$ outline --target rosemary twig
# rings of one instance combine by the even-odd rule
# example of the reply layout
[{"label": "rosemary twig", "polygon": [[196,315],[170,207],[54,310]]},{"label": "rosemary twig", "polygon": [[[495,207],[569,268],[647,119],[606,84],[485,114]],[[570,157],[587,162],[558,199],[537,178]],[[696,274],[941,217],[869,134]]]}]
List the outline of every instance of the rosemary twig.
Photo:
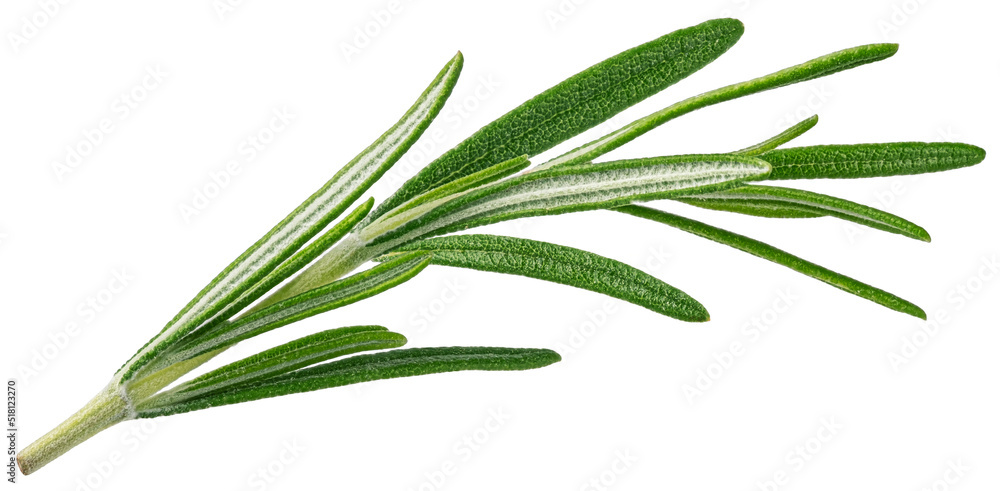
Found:
[{"label": "rosemary twig", "polygon": [[[77,413],[26,448],[16,457],[23,473],[29,474],[106,428],[125,420],[160,416],[368,381],[462,370],[523,370],[547,366],[560,358],[548,349],[460,347],[401,349],[406,338],[379,326],[358,326],[321,331],[245,358],[164,389],[237,343],[304,318],[352,304],[402,284],[433,264],[524,276],[602,293],[686,322],[708,321],[708,312],[697,300],[667,283],[620,262],[578,249],[514,237],[448,234],[501,221],[533,216],[608,209],[659,222],[764,258],[891,309],[923,319],[920,307],[895,295],[806,261],[760,241],[636,203],[669,199],[713,210],[770,218],[834,217],[910,238],[930,241],[928,231],[903,218],[846,200],[807,191],[759,184],[767,180],[864,178],[943,171],[974,165],[986,157],[982,148],[956,143],[898,143],[780,148],[818,124],[814,116],[765,141],[739,151],[594,162],[598,158],[661,125],[700,108],[883,60],[897,52],[894,44],[876,44],[847,49],[755,79],[710,91],[670,106],[532,168],[529,159],[593,127],[699,70],[725,53],[743,34],[743,25],[734,19],[718,19],[683,29],[621,53],[576,74],[502,116],[435,160],[376,208],[371,198],[341,217],[415,142],[445,105],[462,69],[461,53],[450,60],[400,120],[211,281],[168,324],[123,365],[104,389]],[[372,259],[379,264],[362,269]]]}]

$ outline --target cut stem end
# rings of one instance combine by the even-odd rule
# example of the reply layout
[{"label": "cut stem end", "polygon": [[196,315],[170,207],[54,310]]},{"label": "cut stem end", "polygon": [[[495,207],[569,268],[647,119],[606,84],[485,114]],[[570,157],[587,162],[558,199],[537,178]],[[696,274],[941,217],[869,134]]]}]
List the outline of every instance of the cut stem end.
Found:
[{"label": "cut stem end", "polygon": [[82,408],[55,428],[22,450],[17,456],[17,464],[23,475],[29,475],[76,446],[98,433],[118,423],[132,418],[132,411],[128,403],[119,392],[116,387],[108,386]]}]

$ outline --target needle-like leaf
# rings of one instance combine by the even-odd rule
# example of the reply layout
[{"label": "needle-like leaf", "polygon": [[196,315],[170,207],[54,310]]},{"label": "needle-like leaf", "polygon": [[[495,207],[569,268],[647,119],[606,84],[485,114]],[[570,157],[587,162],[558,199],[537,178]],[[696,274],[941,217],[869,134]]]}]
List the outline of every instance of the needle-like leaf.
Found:
[{"label": "needle-like leaf", "polygon": [[[239,299],[222,311],[216,317],[222,319],[227,319],[231,317],[313,261],[339,241],[358,223],[362,220],[371,209],[374,203],[374,199],[370,198],[346,217],[320,236],[297,252],[250,289],[245,292]],[[207,324],[190,335],[200,335],[210,330],[212,326]],[[253,308],[258,310],[269,305],[274,302],[262,301]]]},{"label": "needle-like leaf", "polygon": [[756,185],[747,185],[736,188],[718,192],[694,195],[676,199],[682,202],[704,208],[772,218],[800,218],[830,216],[853,222],[877,229],[928,242],[932,239],[925,229],[898,216],[844,199],[807,191],[780,187]]},{"label": "needle-like leaf", "polygon": [[819,212],[808,210],[803,207],[786,206],[772,203],[760,203],[735,200],[717,199],[711,198],[717,193],[709,193],[705,199],[698,199],[698,197],[684,198],[676,198],[677,201],[708,209],[723,211],[770,218],[819,218],[827,215]]},{"label": "needle-like leaf", "polygon": [[486,126],[427,166],[376,209],[369,219],[373,220],[411,198],[440,185],[521,155],[534,156],[607,120],[625,109],[674,84],[712,62],[737,42],[744,30],[742,23],[734,19],[717,19],[674,32],[609,58],[571,77],[533,98]]},{"label": "needle-like leaf", "polygon": [[277,303],[234,321],[230,321],[219,325],[208,334],[180,347],[168,355],[171,363],[193,358],[199,355],[228,347],[238,342],[296,321],[368,298],[409,280],[429,264],[430,259],[427,254],[411,253],[398,256],[371,269],[331,283]]},{"label": "needle-like leaf", "polygon": [[401,252],[423,252],[431,254],[431,264],[524,276],[554,282],[600,293],[632,303],[680,320],[698,322],[710,320],[708,313],[702,305],[685,293],[644,272],[618,261],[585,251],[549,243],[511,237],[488,235],[460,235],[433,238],[412,243],[399,248],[383,258],[389,258]]},{"label": "needle-like leaf", "polygon": [[256,381],[275,376],[335,358],[360,352],[396,348],[406,344],[406,337],[379,326],[353,326],[324,331],[297,339],[221,367],[157,395],[153,404],[162,405],[229,388],[238,385],[246,385]]},{"label": "needle-like leaf", "polygon": [[126,381],[164,350],[223,310],[289,258],[311,238],[322,230],[345,210],[406,152],[440,111],[454,86],[462,67],[462,57],[459,53],[442,69],[432,83],[397,123],[344,167],[329,181],[227,267],[121,368],[117,376],[122,381]]},{"label": "needle-like leaf", "polygon": [[[358,223],[372,207],[374,199],[369,199],[346,217],[283,263],[250,289],[246,291],[236,300],[215,316],[221,322],[208,323],[189,333],[180,340],[161,352],[158,357],[136,372],[138,378],[153,373],[179,361],[174,353],[198,343],[218,326],[269,291],[313,260],[346,235],[354,225]],[[263,301],[253,308],[258,311],[274,302]]]},{"label": "needle-like leaf", "polygon": [[514,174],[528,167],[531,163],[526,156],[519,156],[488,168],[442,185],[418,196],[395,208],[390,212],[377,219],[383,222],[406,211],[431,203],[439,203],[444,198],[457,195],[462,192],[476,187],[494,182]]},{"label": "needle-like leaf", "polygon": [[631,202],[667,198],[689,193],[724,189],[766,176],[769,169],[766,163],[754,157],[723,154],[719,155],[694,155],[626,160],[581,166],[568,166],[523,174],[517,177],[475,189],[460,197],[448,199],[422,215],[407,217],[406,223],[392,229],[362,230],[361,238],[373,244],[385,244],[387,250],[413,239],[442,234],[516,218],[609,208]]},{"label": "needle-like leaf", "polygon": [[798,123],[769,139],[757,144],[735,152],[739,154],[751,156],[756,156],[775,149],[793,140],[815,127],[819,120],[818,115],[814,115]]},{"label": "needle-like leaf", "polygon": [[926,320],[926,315],[921,308],[899,297],[795,256],[779,249],[751,238],[727,231],[687,218],[639,205],[630,205],[616,208],[617,211],[662,223],[740,250],[787,267],[798,272],[817,279],[833,286],[891,309]]},{"label": "needle-like leaf", "polygon": [[673,119],[705,107],[784,86],[810,80],[885,59],[896,53],[898,47],[894,44],[876,44],[856,47],[840,51],[752,80],[720,88],[682,101],[631,123],[609,134],[566,153],[541,165],[538,169],[562,165],[589,162]]},{"label": "needle-like leaf", "polygon": [[917,174],[944,171],[978,164],[986,157],[983,148],[961,143],[932,143],[902,142],[900,143],[810,146],[775,150],[762,154],[761,158],[772,164],[773,169],[768,180],[835,178],[863,178]]},{"label": "needle-like leaf", "polygon": [[560,360],[560,356],[554,351],[543,349],[490,348],[475,347],[447,347],[443,348],[424,348],[400,349],[377,353],[359,355],[314,366],[217,393],[212,393],[174,404],[162,406],[144,403],[137,407],[137,417],[146,418],[161,416],[279,396],[377,380],[467,370],[497,371],[524,370],[544,367]]}]

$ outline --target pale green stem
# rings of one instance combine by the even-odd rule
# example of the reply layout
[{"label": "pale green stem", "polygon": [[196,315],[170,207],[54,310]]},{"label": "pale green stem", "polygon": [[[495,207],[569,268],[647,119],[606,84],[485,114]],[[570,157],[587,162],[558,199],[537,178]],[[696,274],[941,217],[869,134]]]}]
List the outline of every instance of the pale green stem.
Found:
[{"label": "pale green stem", "polygon": [[64,453],[102,431],[120,422],[134,418],[134,405],[152,396],[166,386],[225,350],[218,350],[170,366],[143,378],[123,386],[114,381],[103,390],[82,408],[58,426],[22,450],[16,458],[22,474],[27,475],[39,469]]},{"label": "pale green stem", "polygon": [[116,386],[109,385],[81,409],[55,428],[22,450],[17,457],[17,462],[22,474],[27,475],[32,473],[94,435],[120,422],[133,418],[134,414],[130,401]]},{"label": "pale green stem", "polygon": [[255,306],[254,311],[264,308],[302,293],[328,284],[341,278],[354,270],[377,255],[366,248],[362,240],[356,234],[352,234],[339,243],[316,262]]},{"label": "pale green stem", "polygon": [[222,353],[226,349],[219,349],[199,356],[170,365],[138,380],[128,382],[126,388],[128,394],[133,401],[137,403],[150,397],[179,378],[200,366],[209,360]]},{"label": "pale green stem", "polygon": [[[133,419],[135,405],[152,397],[163,388],[224,351],[223,348],[172,364],[134,380],[122,383],[117,377],[100,393],[73,415],[54,429],[28,446],[18,454],[17,461],[22,473],[28,475],[100,432],[122,421]],[[366,249],[361,241],[351,236],[336,246],[315,264],[247,312],[252,312],[316,287],[330,283],[346,275],[373,257],[373,252]]]}]

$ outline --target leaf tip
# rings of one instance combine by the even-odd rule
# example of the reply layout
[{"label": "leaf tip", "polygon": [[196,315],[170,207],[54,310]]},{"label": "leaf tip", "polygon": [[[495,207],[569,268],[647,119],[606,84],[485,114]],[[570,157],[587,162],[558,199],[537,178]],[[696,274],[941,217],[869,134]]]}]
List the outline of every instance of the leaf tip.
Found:
[{"label": "leaf tip", "polygon": [[741,36],[745,31],[745,24],[740,20],[735,18],[727,17],[719,18],[714,21],[715,22],[726,27],[734,32],[737,36]]},{"label": "leaf tip", "polygon": [[893,305],[886,303],[882,303],[882,305],[897,311],[914,317],[923,320],[927,321],[927,314],[922,308],[917,305],[902,298],[896,297]]},{"label": "leaf tip", "polygon": [[542,364],[538,366],[546,366],[562,361],[561,355],[557,352],[553,350],[547,349],[539,349],[539,360]]},{"label": "leaf tip", "polygon": [[709,322],[711,318],[710,314],[704,306],[697,302],[692,310],[686,317],[679,319],[687,322],[691,322],[702,323]]},{"label": "leaf tip", "polygon": [[975,145],[963,143],[944,143],[939,145],[948,149],[948,157],[954,161],[957,165],[956,167],[964,167],[976,165],[984,161],[986,157],[986,150]]},{"label": "leaf tip", "polygon": [[974,145],[964,144],[968,147],[972,154],[972,157],[969,159],[973,162],[972,166],[973,165],[980,163],[986,158],[986,151],[982,148]]},{"label": "leaf tip", "polygon": [[409,342],[408,338],[404,335],[400,333],[394,331],[390,331],[391,334],[394,335],[396,343],[394,347],[400,347],[404,346]]},{"label": "leaf tip", "polygon": [[[694,32],[698,31],[710,35],[715,43],[719,43],[719,47],[724,47],[723,52],[727,50],[737,43],[745,31],[745,25],[739,19],[726,17],[711,19],[699,24],[676,32]],[[670,36],[675,33],[671,33],[664,37]]]},{"label": "leaf tip", "polygon": [[899,45],[895,43],[879,43],[863,45],[838,52],[836,54],[841,54],[850,53],[850,56],[853,61],[841,69],[847,69],[884,60],[893,56],[898,52]]}]

